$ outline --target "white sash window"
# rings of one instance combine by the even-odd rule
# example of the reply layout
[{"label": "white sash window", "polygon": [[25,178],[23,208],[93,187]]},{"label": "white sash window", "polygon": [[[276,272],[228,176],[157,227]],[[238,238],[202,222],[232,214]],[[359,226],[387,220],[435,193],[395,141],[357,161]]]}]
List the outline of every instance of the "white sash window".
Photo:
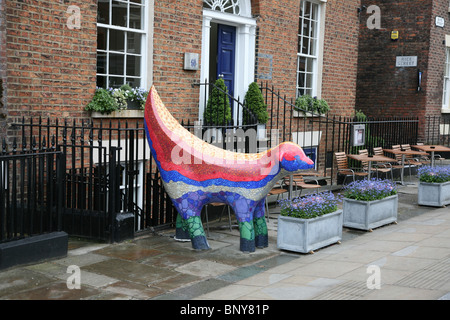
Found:
[{"label": "white sash window", "polygon": [[97,86],[105,88],[112,87],[119,87],[124,84],[128,84],[133,87],[140,87],[146,85],[143,78],[146,62],[145,58],[146,54],[147,39],[146,12],[147,0],[98,0],[98,8],[97,29],[98,35],[97,58]]}]

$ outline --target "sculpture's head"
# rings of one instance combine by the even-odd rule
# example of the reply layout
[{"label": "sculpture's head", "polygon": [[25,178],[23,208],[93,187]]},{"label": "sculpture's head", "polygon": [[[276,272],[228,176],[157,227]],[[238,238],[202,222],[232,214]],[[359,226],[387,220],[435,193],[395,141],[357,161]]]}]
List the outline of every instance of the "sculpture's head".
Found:
[{"label": "sculpture's head", "polygon": [[310,169],[314,167],[314,162],[306,156],[304,152],[300,146],[294,143],[290,142],[286,142],[281,144],[279,149],[280,159],[281,168],[291,173],[294,173],[300,170],[305,170]]}]

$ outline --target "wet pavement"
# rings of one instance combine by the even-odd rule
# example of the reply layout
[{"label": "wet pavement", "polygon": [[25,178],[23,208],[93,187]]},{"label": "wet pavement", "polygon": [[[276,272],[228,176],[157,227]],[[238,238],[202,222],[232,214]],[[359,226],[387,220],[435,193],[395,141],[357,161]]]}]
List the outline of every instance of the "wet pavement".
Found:
[{"label": "wet pavement", "polygon": [[[372,300],[382,299],[395,300],[450,300],[450,208],[438,208],[417,206],[417,181],[412,185],[400,187],[398,222],[375,229],[371,232],[344,228],[342,242],[318,250],[313,254],[301,254],[277,249],[276,242],[277,219],[279,208],[271,206],[269,223],[269,248],[258,249],[253,253],[242,253],[239,249],[239,233],[234,220],[231,232],[226,218],[210,223],[209,242],[212,250],[204,251],[193,250],[189,242],[178,242],[173,239],[174,229],[138,235],[135,239],[113,244],[98,243],[70,237],[68,255],[64,258],[23,266],[17,266],[0,272],[0,300],[191,300],[333,300],[337,299]],[[378,269],[380,287],[376,288],[370,281]]]}]

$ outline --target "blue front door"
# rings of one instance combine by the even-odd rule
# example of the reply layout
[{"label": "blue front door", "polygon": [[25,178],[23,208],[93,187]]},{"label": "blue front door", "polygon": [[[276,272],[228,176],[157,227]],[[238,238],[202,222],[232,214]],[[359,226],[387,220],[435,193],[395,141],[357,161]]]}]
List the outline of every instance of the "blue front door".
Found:
[{"label": "blue front door", "polygon": [[[218,25],[218,45],[217,74],[217,78],[222,77],[228,89],[229,94],[233,97],[234,95],[234,85],[235,63],[235,52],[236,32],[236,28],[231,26],[223,25]],[[233,115],[233,109],[232,112]]]}]

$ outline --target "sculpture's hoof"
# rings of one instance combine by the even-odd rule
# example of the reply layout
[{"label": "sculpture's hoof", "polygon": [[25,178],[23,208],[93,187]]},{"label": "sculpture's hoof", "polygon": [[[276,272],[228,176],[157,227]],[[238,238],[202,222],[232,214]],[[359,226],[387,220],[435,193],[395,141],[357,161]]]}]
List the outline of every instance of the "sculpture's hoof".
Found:
[{"label": "sculpture's hoof", "polygon": [[257,235],[255,238],[255,246],[258,248],[264,248],[268,247],[268,235]]},{"label": "sculpture's hoof", "polygon": [[196,250],[206,250],[210,249],[209,245],[205,236],[197,236],[193,238],[192,239],[192,247]]},{"label": "sculpture's hoof", "polygon": [[176,241],[183,242],[191,241],[189,233],[187,230],[184,230],[180,228],[178,228],[177,227],[175,236],[174,238]]},{"label": "sculpture's hoof", "polygon": [[254,252],[255,250],[255,241],[253,240],[249,240],[241,238],[240,241],[240,250],[243,252]]}]

